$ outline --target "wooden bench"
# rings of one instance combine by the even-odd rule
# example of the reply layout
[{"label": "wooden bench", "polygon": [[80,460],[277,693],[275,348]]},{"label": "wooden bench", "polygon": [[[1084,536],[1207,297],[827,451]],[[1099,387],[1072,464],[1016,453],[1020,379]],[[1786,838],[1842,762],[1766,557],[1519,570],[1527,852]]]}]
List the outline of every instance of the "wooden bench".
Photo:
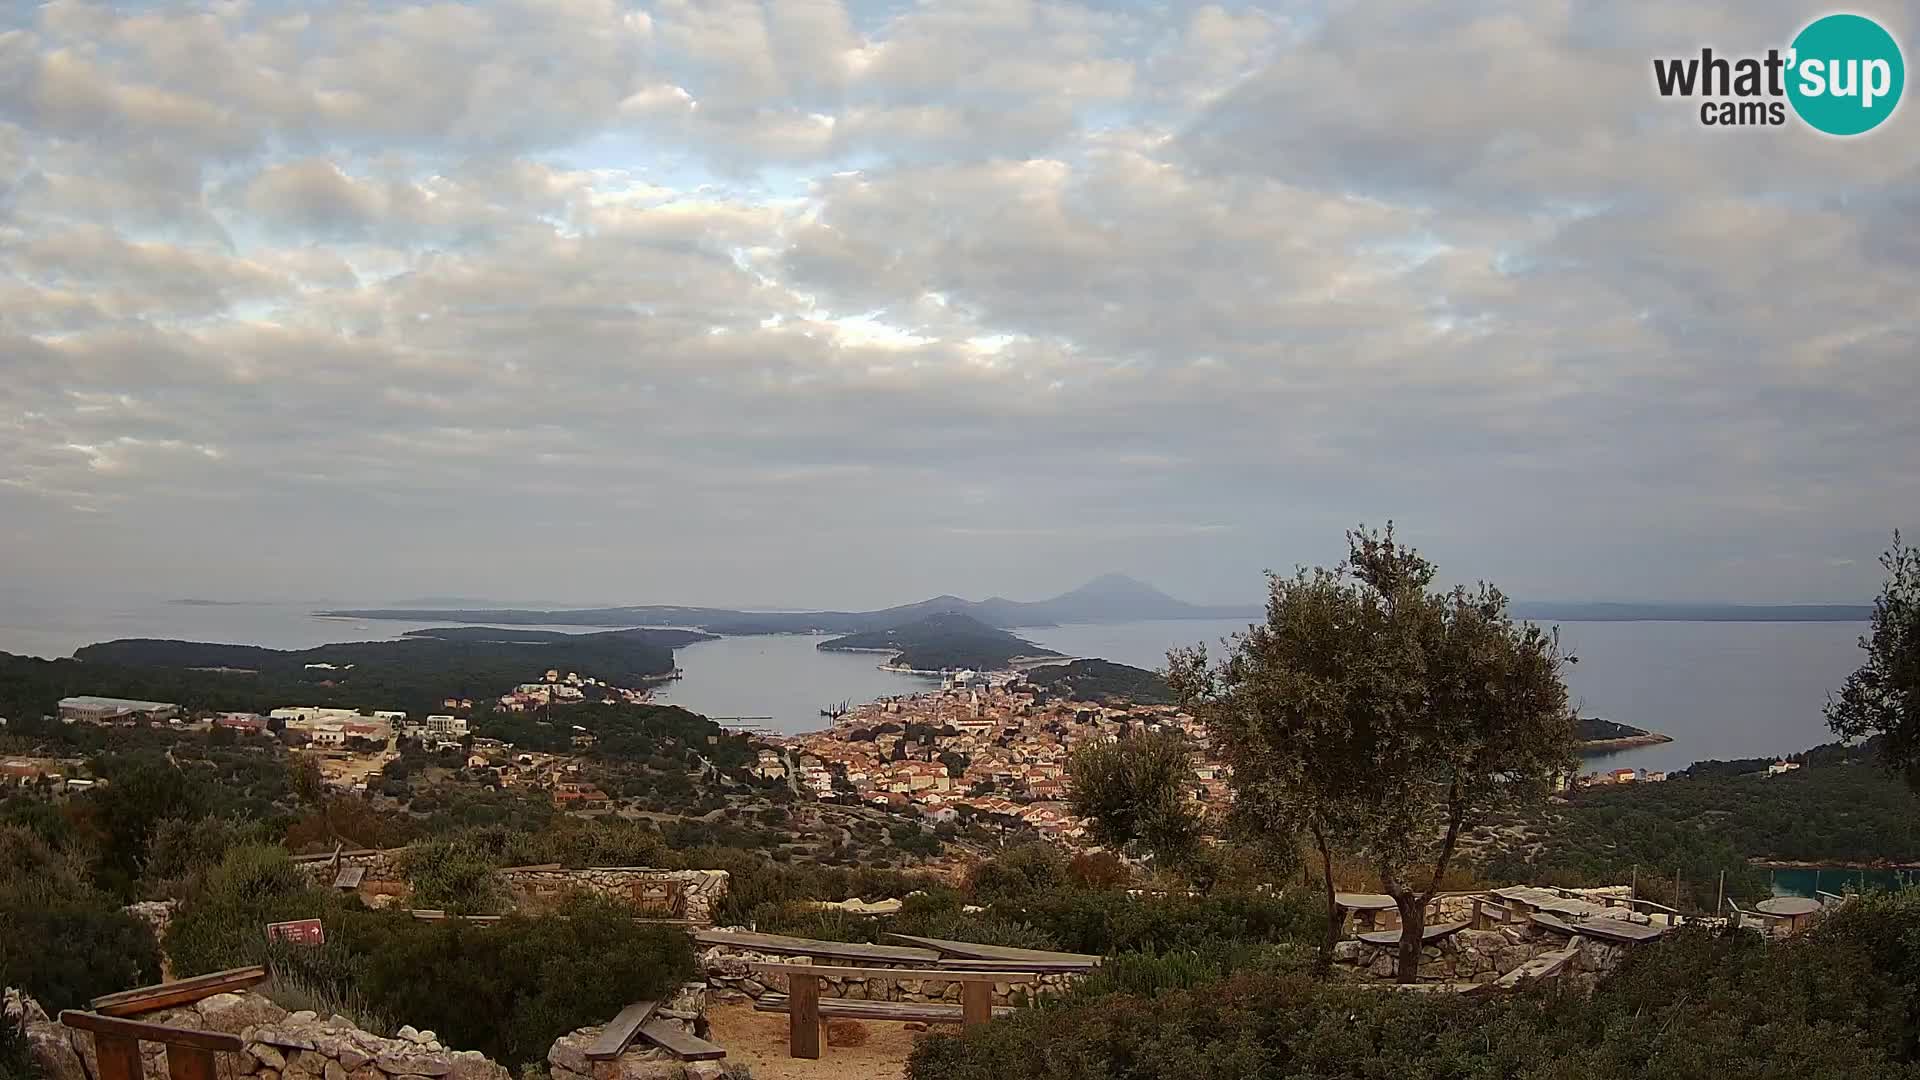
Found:
[{"label": "wooden bench", "polygon": [[666,1049],[682,1060],[717,1060],[725,1057],[725,1048],[688,1034],[679,1027],[662,1019],[653,1019],[659,1003],[652,1001],[642,1001],[627,1006],[606,1025],[598,1039],[584,1053],[589,1060],[610,1060],[618,1058],[637,1036]]},{"label": "wooden bench", "polygon": [[268,978],[266,967],[256,965],[215,972],[200,976],[103,995],[92,999],[90,1005],[93,1012],[107,1017],[126,1017],[191,1003],[218,994],[244,990]]},{"label": "wooden bench", "polygon": [[[991,999],[994,982],[1035,982],[1042,976],[1035,972],[894,969],[756,962],[750,965],[756,973],[786,976],[789,988],[787,995],[763,994],[755,1006],[757,1010],[789,1013],[790,1057],[819,1059],[822,1018],[840,1017],[885,1020],[914,1020],[928,1022],[959,1022],[973,1027],[1012,1010],[994,1007]],[[820,997],[820,980],[825,978],[960,982],[963,998],[959,1006],[946,1003],[886,1002]]]},{"label": "wooden bench", "polygon": [[216,1080],[216,1052],[238,1053],[245,1049],[245,1041],[232,1034],[167,1026],[67,1009],[60,1014],[59,1023],[71,1029],[90,1032],[94,1041],[97,1080],[144,1080],[140,1041],[163,1043],[170,1080]]},{"label": "wooden bench", "polygon": [[[1469,927],[1469,922],[1465,920],[1439,923],[1423,927],[1421,938],[1423,945],[1448,937]],[[1402,936],[1402,928],[1360,934],[1356,936],[1360,942],[1373,945],[1398,945]]]}]

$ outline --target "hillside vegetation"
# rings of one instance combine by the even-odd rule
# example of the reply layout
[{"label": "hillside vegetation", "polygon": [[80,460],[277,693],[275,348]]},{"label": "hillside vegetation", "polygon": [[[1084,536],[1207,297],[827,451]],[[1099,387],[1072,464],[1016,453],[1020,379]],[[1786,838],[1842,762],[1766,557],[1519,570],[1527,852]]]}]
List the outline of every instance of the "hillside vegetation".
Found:
[{"label": "hillside vegetation", "polygon": [[936,671],[970,668],[980,670],[1003,669],[1012,658],[1060,655],[961,613],[947,612],[881,630],[848,635],[820,643],[817,648],[828,651],[870,651],[890,653],[892,664],[920,670]]}]

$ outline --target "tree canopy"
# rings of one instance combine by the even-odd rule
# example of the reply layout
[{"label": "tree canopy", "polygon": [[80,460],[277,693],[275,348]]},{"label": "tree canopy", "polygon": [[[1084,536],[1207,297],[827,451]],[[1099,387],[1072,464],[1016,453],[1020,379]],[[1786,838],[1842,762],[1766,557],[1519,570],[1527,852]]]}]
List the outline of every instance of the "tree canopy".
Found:
[{"label": "tree canopy", "polygon": [[1831,729],[1847,739],[1882,735],[1882,762],[1903,776],[1910,788],[1920,791],[1920,548],[1904,545],[1896,531],[1891,548],[1880,557],[1888,577],[1874,605],[1869,634],[1860,638],[1860,647],[1868,654],[1865,663],[1848,677],[1837,697],[1830,700],[1825,712]]},{"label": "tree canopy", "polygon": [[1266,621],[1231,639],[1225,659],[1211,666],[1203,646],[1170,654],[1170,682],[1205,719],[1231,765],[1237,813],[1253,819],[1269,837],[1310,833],[1326,864],[1329,893],[1335,848],[1367,858],[1399,908],[1404,928],[1399,977],[1416,977],[1425,906],[1436,892],[1462,833],[1497,811],[1536,803],[1576,766],[1574,731],[1556,636],[1535,625],[1513,621],[1506,596],[1490,584],[1433,591],[1434,565],[1396,540],[1390,524],[1384,532],[1361,529],[1348,533],[1349,556],[1340,566],[1270,576]]}]

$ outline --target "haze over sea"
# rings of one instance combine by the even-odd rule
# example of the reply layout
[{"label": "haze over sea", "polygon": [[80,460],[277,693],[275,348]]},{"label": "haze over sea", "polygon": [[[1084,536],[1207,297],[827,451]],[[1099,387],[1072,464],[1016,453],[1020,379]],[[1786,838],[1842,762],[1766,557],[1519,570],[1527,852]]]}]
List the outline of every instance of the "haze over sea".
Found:
[{"label": "haze over sea", "polygon": [[[1579,711],[1669,735],[1675,741],[1589,760],[1594,765],[1674,770],[1702,758],[1755,757],[1791,753],[1831,739],[1820,713],[1827,696],[1860,661],[1855,643],[1866,624],[1853,622],[1740,623],[1732,622],[1562,622],[1562,641],[1581,661],[1566,671]],[[36,597],[20,589],[0,590],[0,652],[63,657],[84,644],[117,638],[152,637],[304,648],[332,642],[387,639],[434,623],[324,619],[309,614],[338,601],[243,604],[184,604],[157,598]],[[771,717],[763,725],[788,733],[820,727],[822,707],[924,690],[932,681],[878,670],[874,655],[820,653],[816,636],[751,636],[695,644],[677,653],[684,678],[662,689],[659,698],[716,717]],[[1025,628],[1016,633],[1062,653],[1158,669],[1171,646],[1206,642],[1210,647],[1245,624],[1238,620],[1167,620]],[[591,628],[559,625],[564,632],[588,632]]]}]

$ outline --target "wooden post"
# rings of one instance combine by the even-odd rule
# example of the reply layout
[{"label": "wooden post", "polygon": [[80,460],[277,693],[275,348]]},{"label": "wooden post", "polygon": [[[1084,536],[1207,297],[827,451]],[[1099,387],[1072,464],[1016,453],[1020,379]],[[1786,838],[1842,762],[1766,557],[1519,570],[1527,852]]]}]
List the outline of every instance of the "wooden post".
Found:
[{"label": "wooden post", "polygon": [[143,1080],[143,1067],[138,1041],[134,1038],[95,1032],[94,1037],[99,1080]]},{"label": "wooden post", "polygon": [[819,978],[813,975],[789,974],[790,1056],[794,1058],[816,1059],[820,1058],[821,1024],[819,1009]]},{"label": "wooden post", "polygon": [[215,1080],[216,1073],[214,1053],[209,1050],[181,1045],[168,1045],[167,1050],[167,1061],[170,1080]]},{"label": "wooden post", "polygon": [[963,1012],[963,1022],[966,1027],[973,1027],[987,1023],[992,1018],[992,983],[983,981],[970,981],[963,984],[962,996]]},{"label": "wooden post", "polygon": [[1725,899],[1725,872],[1723,869],[1719,875],[1718,889],[1714,913],[1717,917],[1723,912]]},{"label": "wooden post", "polygon": [[1637,900],[1638,896],[1637,889],[1637,863],[1632,866],[1632,873],[1630,889],[1630,898]]}]

